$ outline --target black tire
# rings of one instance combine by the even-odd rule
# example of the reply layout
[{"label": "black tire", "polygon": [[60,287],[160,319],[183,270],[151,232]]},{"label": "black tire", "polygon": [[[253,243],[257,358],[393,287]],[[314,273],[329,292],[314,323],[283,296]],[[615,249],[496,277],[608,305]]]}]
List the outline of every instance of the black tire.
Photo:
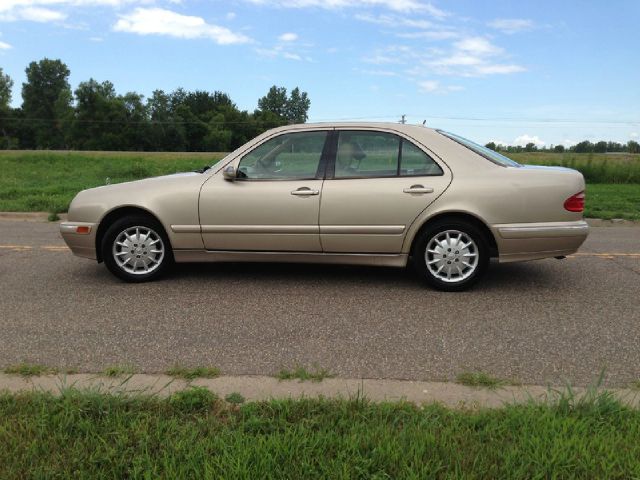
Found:
[{"label": "black tire", "polygon": [[[102,238],[101,247],[102,258],[106,266],[112,274],[127,282],[137,283],[151,281],[160,277],[170,269],[174,262],[173,254],[169,240],[161,224],[151,217],[140,214],[129,215],[115,221],[107,230]],[[114,243],[117,237],[123,232],[130,228],[141,227],[150,229],[161,239],[163,248],[163,255],[156,257],[161,259],[153,265],[153,270],[147,273],[139,271],[132,273],[128,271],[119,265],[115,258],[113,250]]]},{"label": "black tire", "polygon": [[[412,254],[412,263],[422,278],[432,287],[438,290],[453,292],[462,291],[470,288],[484,275],[488,267],[490,256],[487,240],[484,233],[473,224],[467,221],[454,219],[450,220],[442,219],[431,224],[421,232],[415,242]],[[440,246],[441,253],[427,253],[427,247],[432,246],[436,239],[443,240],[439,235],[446,235],[446,232],[452,232],[449,236],[456,240],[455,232],[462,233],[458,239],[471,239],[474,243],[463,251],[459,250],[450,251]],[[448,270],[450,265],[456,269],[458,264],[464,273],[453,273],[448,282],[438,275],[427,265],[428,260],[433,262],[433,269],[443,268],[442,276],[446,276],[445,266]],[[455,262],[463,261],[467,262],[466,256],[474,259],[473,268]],[[474,252],[477,257],[470,257]]]}]

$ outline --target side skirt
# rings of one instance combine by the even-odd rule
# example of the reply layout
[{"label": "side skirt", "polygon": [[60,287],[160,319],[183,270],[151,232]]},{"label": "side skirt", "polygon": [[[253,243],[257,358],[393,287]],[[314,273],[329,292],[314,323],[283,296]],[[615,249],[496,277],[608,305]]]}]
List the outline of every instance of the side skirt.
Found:
[{"label": "side skirt", "polygon": [[199,262],[260,262],[295,263],[341,264],[398,267],[405,267],[408,260],[408,254],[353,254],[331,253],[295,252],[263,252],[229,251],[185,250],[174,250],[174,256],[176,263]]}]

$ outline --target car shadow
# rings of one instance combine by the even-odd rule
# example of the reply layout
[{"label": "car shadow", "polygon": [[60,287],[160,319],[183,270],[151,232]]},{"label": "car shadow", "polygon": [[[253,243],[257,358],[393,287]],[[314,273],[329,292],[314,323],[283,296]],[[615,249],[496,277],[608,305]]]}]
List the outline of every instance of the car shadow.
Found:
[{"label": "car shadow", "polygon": [[[424,288],[426,284],[411,266],[404,268],[310,264],[274,263],[243,263],[189,263],[176,265],[164,280],[194,282],[221,281],[233,283],[251,280],[254,284],[264,282],[268,284],[275,282],[297,286],[325,284],[351,284],[355,286],[369,285],[397,289],[402,288],[417,289]],[[548,285],[558,282],[554,269],[548,267],[554,265],[555,260],[544,260],[539,262],[500,264],[492,261],[487,273],[474,288],[474,290],[490,290],[528,288],[537,285]]]}]

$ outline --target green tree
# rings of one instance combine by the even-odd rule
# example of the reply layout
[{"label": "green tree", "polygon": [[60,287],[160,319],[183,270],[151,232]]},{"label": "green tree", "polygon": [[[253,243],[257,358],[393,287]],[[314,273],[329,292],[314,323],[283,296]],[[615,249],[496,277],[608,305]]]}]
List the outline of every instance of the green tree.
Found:
[{"label": "green tree", "polygon": [[12,92],[13,82],[9,75],[5,74],[0,66],[0,110],[5,111],[9,109],[12,96]]},{"label": "green tree", "polygon": [[607,142],[605,141],[598,141],[594,146],[593,151],[597,153],[603,153],[607,152]]},{"label": "green tree", "polygon": [[496,146],[495,142],[490,142],[485,145],[486,148],[496,151]]},{"label": "green tree", "polygon": [[636,153],[634,154],[640,153],[640,144],[634,140],[630,140],[627,144],[627,149],[629,153]]},{"label": "green tree", "polygon": [[594,151],[594,144],[589,141],[586,140],[581,142],[572,147],[572,150],[576,152],[577,153],[589,153]]},{"label": "green tree", "polygon": [[563,153],[565,151],[565,147],[562,145],[556,145],[553,149],[554,152],[559,153]]},{"label": "green tree", "polygon": [[525,151],[528,152],[533,152],[537,151],[537,147],[534,143],[530,142],[525,145]]},{"label": "green tree", "polygon": [[266,95],[258,100],[258,109],[265,112],[269,112],[273,113],[284,120],[287,116],[288,104],[287,89],[284,87],[278,87],[274,85],[271,87]]},{"label": "green tree", "polygon": [[60,60],[53,60],[45,58],[37,62],[31,62],[26,69],[27,82],[23,83],[22,90],[23,103],[22,108],[26,121],[29,127],[25,133],[25,146],[33,148],[59,148],[64,146],[64,133],[58,115],[61,110],[61,102],[71,99],[68,79],[70,72],[67,66]]},{"label": "green tree", "polygon": [[287,123],[303,123],[307,121],[308,117],[308,111],[310,107],[310,101],[307,92],[301,92],[298,87],[294,88],[288,97],[286,87],[278,87],[274,85],[270,89],[266,95],[258,100],[258,109],[262,112],[270,112],[280,118],[282,124]]},{"label": "green tree", "polygon": [[13,81],[10,76],[4,74],[2,68],[0,68],[0,132],[3,138],[2,144],[2,148],[10,148],[12,143],[10,135],[11,127],[12,113],[10,105],[12,93]]},{"label": "green tree", "polygon": [[286,117],[289,122],[296,123],[305,123],[308,118],[308,111],[310,107],[310,101],[307,92],[300,92],[300,89],[297,87],[292,90],[286,106]]}]

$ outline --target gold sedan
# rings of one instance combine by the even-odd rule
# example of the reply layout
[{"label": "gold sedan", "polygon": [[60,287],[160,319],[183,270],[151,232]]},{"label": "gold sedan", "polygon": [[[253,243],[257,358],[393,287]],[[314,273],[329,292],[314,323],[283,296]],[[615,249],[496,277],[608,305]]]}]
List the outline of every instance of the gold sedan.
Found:
[{"label": "gold sedan", "polygon": [[164,176],[81,191],[71,203],[67,221],[60,225],[62,235],[74,254],[102,262],[123,281],[140,282],[157,278],[175,262],[313,262],[404,267],[410,262],[431,287],[454,292],[468,288],[485,273],[491,257],[508,262],[566,256],[577,251],[589,233],[583,217],[585,184],[581,173],[567,168],[523,166],[504,156],[450,133],[418,126],[379,123],[294,125],[267,131],[204,171]]}]

